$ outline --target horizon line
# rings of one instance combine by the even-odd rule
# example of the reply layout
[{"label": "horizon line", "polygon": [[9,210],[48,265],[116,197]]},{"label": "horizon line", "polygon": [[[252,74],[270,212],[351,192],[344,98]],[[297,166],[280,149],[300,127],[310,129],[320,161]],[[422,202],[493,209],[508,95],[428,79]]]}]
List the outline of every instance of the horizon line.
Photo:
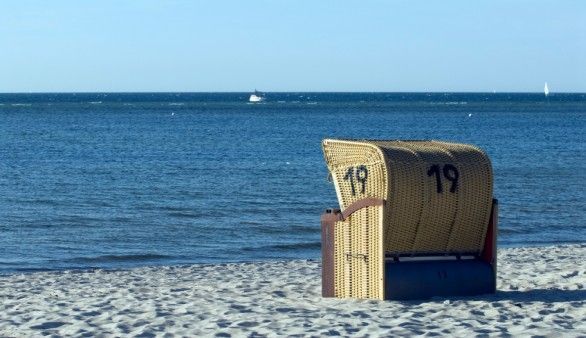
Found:
[{"label": "horizon line", "polygon": [[[292,93],[305,93],[360,94],[544,94],[543,91],[259,91],[263,93],[273,93],[277,94]],[[252,91],[29,91],[27,92],[0,92],[0,95],[21,94],[248,94]],[[559,91],[551,92],[550,90],[549,95],[558,94],[586,94],[586,91]]]}]

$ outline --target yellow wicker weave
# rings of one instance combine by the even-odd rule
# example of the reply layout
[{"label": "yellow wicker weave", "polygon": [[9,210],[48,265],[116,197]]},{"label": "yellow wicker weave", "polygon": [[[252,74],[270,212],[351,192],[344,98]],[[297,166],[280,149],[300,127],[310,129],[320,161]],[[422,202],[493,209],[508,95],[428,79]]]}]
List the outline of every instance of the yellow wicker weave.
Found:
[{"label": "yellow wicker weave", "polygon": [[384,257],[382,243],[382,206],[373,206],[359,210],[351,216],[350,221],[344,221],[336,222],[335,231],[335,245],[334,249],[335,263],[335,282],[335,296],[342,298],[346,297],[384,299]]},{"label": "yellow wicker weave", "polygon": [[478,148],[470,145],[433,141],[362,141],[325,139],[323,145],[326,162],[333,179],[341,209],[343,210],[354,202],[368,197],[384,199],[387,203],[382,207],[369,207],[361,209],[342,222],[336,223],[335,252],[335,292],[338,297],[373,298],[383,299],[384,295],[384,254],[394,255],[479,254],[483,245],[489,218],[492,199],[492,167],[486,154]]}]

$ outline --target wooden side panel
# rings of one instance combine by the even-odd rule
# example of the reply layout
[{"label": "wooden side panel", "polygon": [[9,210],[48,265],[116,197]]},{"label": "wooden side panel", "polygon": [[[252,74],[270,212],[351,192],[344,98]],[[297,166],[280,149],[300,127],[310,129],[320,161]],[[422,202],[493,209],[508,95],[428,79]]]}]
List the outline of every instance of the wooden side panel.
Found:
[{"label": "wooden side panel", "polygon": [[481,257],[482,260],[488,263],[492,266],[494,275],[494,283],[495,289],[492,291],[496,293],[497,260],[497,244],[498,222],[498,200],[493,198],[491,213],[483,250]]},{"label": "wooden side panel", "polygon": [[321,217],[321,242],[322,264],[322,297],[335,297],[335,260],[334,255],[335,233],[335,224],[338,219],[339,209],[328,209]]},{"label": "wooden side panel", "polygon": [[496,246],[497,233],[498,219],[498,200],[493,198],[491,213],[488,226],[483,249],[481,257],[484,261],[492,265],[496,268],[496,261],[497,257]]}]

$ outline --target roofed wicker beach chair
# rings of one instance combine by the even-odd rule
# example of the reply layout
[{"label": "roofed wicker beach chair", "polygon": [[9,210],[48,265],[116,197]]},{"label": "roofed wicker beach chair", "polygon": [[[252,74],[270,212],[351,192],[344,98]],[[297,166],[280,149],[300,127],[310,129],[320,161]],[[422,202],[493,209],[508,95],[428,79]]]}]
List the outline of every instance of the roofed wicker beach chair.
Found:
[{"label": "roofed wicker beach chair", "polygon": [[437,141],[394,141],[325,139],[322,143],[326,162],[336,190],[340,208],[327,210],[322,216],[322,296],[327,297],[406,300],[427,298],[437,296],[467,296],[496,292],[496,241],[498,202],[493,197],[493,178],[490,160],[484,152],[475,146]]}]

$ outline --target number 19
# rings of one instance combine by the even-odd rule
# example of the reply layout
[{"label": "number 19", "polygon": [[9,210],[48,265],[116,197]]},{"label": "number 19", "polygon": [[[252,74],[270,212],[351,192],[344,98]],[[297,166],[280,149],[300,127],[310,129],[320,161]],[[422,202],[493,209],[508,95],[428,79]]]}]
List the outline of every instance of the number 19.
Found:
[{"label": "number 19", "polygon": [[[443,175],[446,179],[452,183],[449,190],[452,193],[456,193],[458,186],[459,173],[456,167],[450,164],[445,164],[443,167]],[[427,176],[431,176],[435,175],[436,179],[436,185],[438,194],[443,192],[443,188],[441,179],[440,174],[440,165],[434,163],[427,172]]]},{"label": "number 19", "polygon": [[365,165],[361,165],[356,168],[353,167],[349,167],[344,177],[344,180],[350,180],[352,195],[356,195],[356,189],[354,179],[361,184],[361,193],[363,194],[365,193],[366,183],[368,175],[368,171]]}]

